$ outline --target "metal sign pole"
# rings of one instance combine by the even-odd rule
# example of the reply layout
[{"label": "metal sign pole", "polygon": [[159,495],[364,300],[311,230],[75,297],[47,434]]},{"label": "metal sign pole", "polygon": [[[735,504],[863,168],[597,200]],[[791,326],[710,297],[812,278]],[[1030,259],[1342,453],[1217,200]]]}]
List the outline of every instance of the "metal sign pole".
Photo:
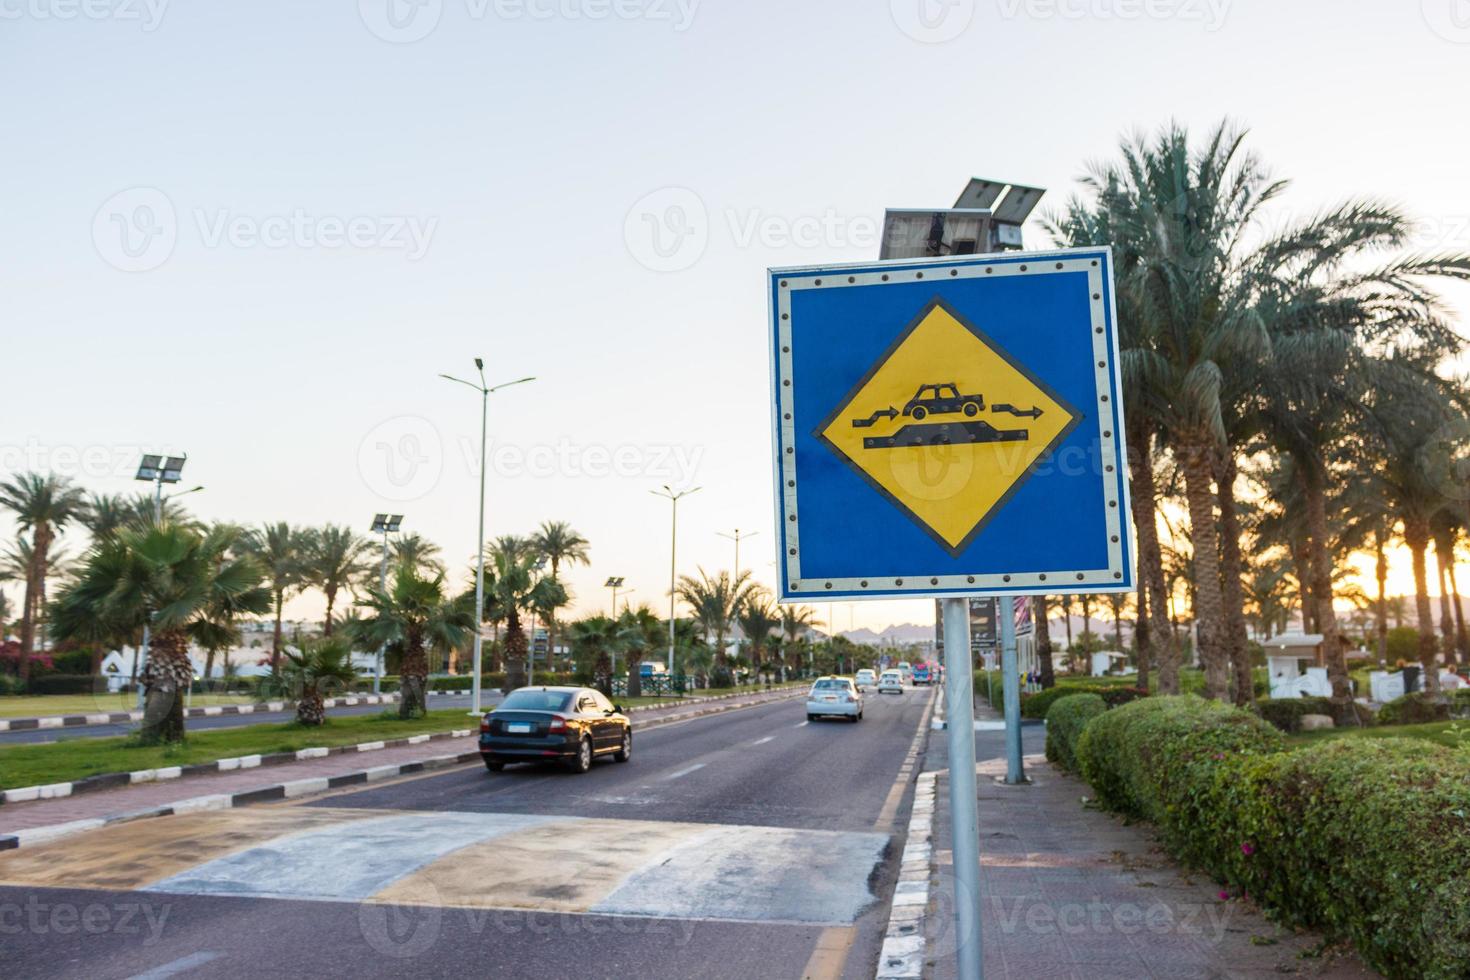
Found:
[{"label": "metal sign pole", "polygon": [[1012,596],[1001,597],[998,612],[1002,649],[1003,701],[1005,715],[1007,762],[1006,782],[1013,785],[1025,782],[1022,759],[1020,704],[1020,680],[1018,671],[1015,614],[1016,599]]},{"label": "metal sign pole", "polygon": [[977,793],[975,766],[973,688],[973,671],[969,633],[969,600],[965,598],[945,598],[943,602],[945,693],[948,710],[948,729],[949,782],[955,897],[954,906],[957,966],[959,980],[982,980]]}]

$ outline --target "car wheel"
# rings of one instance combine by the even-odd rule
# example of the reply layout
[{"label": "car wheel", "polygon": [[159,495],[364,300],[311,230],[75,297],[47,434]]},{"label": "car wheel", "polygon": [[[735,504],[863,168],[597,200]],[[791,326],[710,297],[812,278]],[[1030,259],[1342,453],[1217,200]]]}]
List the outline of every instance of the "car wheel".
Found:
[{"label": "car wheel", "polygon": [[968,402],[963,407],[963,414],[967,417],[972,417],[976,416],[979,410],[979,406],[973,402]]},{"label": "car wheel", "polygon": [[811,713],[807,713],[807,722],[814,722],[817,720],[817,716]]},{"label": "car wheel", "polygon": [[630,760],[632,749],[632,741],[631,732],[625,730],[622,737],[622,741],[620,749],[614,753],[613,757],[616,762],[624,763]]},{"label": "car wheel", "polygon": [[486,768],[491,772],[501,772],[504,768],[504,763],[485,760]]},{"label": "car wheel", "polygon": [[928,414],[926,409],[921,406],[917,406],[912,410],[911,417],[916,421],[922,421]]},{"label": "car wheel", "polygon": [[593,754],[591,740],[583,737],[577,755],[569,764],[572,771],[580,774],[588,772],[592,766]]}]

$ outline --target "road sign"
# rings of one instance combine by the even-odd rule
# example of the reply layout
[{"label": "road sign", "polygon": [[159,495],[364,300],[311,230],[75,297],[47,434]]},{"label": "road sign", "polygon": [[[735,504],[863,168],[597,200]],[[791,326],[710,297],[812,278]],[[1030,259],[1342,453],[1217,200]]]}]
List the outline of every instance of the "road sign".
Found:
[{"label": "road sign", "polygon": [[1011,595],[1132,591],[1133,576],[1110,249],[1084,248],[770,270],[776,497],[781,544],[783,600],[977,594]]}]

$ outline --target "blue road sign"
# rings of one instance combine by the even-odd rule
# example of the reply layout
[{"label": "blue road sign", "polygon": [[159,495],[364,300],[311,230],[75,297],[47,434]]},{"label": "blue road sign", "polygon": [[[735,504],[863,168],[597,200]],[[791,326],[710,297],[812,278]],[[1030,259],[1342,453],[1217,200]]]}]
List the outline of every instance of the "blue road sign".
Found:
[{"label": "blue road sign", "polygon": [[981,594],[1041,594],[1133,591],[1134,577],[1110,249],[1086,248],[769,270],[776,496],[782,600]]}]

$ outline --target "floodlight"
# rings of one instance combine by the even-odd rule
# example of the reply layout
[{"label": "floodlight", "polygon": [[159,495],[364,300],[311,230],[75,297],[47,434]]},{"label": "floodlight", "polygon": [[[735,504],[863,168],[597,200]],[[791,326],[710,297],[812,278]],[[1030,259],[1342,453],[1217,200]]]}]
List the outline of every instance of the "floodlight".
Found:
[{"label": "floodlight", "polygon": [[374,516],[371,528],[371,532],[380,533],[386,531],[389,515],[381,513],[379,513]]},{"label": "floodlight", "polygon": [[391,533],[399,531],[404,515],[400,514],[388,515],[387,524],[387,531]]},{"label": "floodlight", "polygon": [[150,482],[158,479],[161,469],[162,459],[161,455],[144,454],[135,479]]},{"label": "floodlight", "polygon": [[162,472],[159,478],[163,483],[178,483],[181,479],[181,474],[187,457],[180,457],[168,456],[163,464]]},{"label": "floodlight", "polygon": [[622,586],[625,580],[623,576],[613,576],[608,578],[605,583],[605,587],[613,588],[617,588]]}]

